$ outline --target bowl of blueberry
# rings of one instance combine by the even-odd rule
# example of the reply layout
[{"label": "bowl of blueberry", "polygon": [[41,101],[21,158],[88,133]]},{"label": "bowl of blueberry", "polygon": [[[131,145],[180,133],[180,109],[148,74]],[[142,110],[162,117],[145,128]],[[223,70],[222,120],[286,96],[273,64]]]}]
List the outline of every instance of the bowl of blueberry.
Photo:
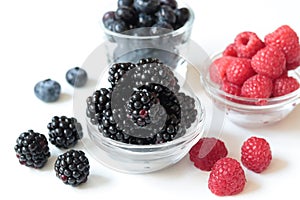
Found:
[{"label": "bowl of blueberry", "polygon": [[108,59],[109,63],[125,61],[137,62],[141,57],[154,57],[159,59],[169,65],[182,65],[182,60],[177,60],[171,55],[176,54],[180,54],[187,49],[188,42],[191,34],[194,20],[194,14],[192,9],[187,5],[179,1],[173,0],[118,0],[116,4],[102,15],[101,26],[107,38],[107,43]]},{"label": "bowl of blueberry", "polygon": [[119,62],[113,63],[106,68],[102,74],[99,82],[94,90],[90,92],[86,99],[85,109],[87,133],[88,133],[82,141],[91,153],[101,163],[117,171],[128,173],[148,173],[163,169],[176,163],[184,157],[190,149],[200,138],[204,132],[205,110],[199,99],[195,94],[194,90],[190,86],[190,84],[187,79],[184,84],[179,84],[176,71],[158,59],[150,58],[141,58],[137,63],[127,62]]},{"label": "bowl of blueberry", "polygon": [[235,38],[233,43],[228,45],[225,50],[213,57],[210,65],[202,70],[202,80],[204,87],[209,95],[213,100],[216,106],[224,111],[229,119],[234,123],[243,127],[251,128],[255,128],[275,123],[280,121],[290,114],[300,102],[300,90],[299,86],[300,80],[300,50],[299,39],[296,32],[289,25],[282,25],[272,32],[266,34],[263,40],[254,32],[248,31],[239,33]]}]

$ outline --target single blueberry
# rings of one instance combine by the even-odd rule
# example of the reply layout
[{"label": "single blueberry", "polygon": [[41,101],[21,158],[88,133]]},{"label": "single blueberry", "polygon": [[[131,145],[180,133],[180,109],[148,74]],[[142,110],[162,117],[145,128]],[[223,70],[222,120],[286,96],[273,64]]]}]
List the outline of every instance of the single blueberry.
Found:
[{"label": "single blueberry", "polygon": [[170,24],[174,24],[176,21],[176,16],[173,9],[169,6],[165,5],[162,5],[156,14],[157,17],[159,21],[164,21],[169,23]]},{"label": "single blueberry", "polygon": [[103,15],[102,20],[103,23],[106,28],[110,28],[108,27],[116,20],[115,13],[114,11],[109,11],[107,12]]},{"label": "single blueberry", "polygon": [[156,12],[158,9],[160,5],[160,0],[134,0],[134,4],[133,5],[135,9],[139,12],[143,12],[147,14],[151,14]]},{"label": "single blueberry", "polygon": [[153,15],[149,15],[144,13],[140,13],[138,17],[138,27],[151,27],[155,22],[155,17]]},{"label": "single blueberry", "polygon": [[119,7],[116,11],[116,16],[118,19],[122,19],[124,21],[129,24],[133,24],[132,25],[136,24],[136,23],[138,19],[137,14],[134,8],[125,6],[123,6]]},{"label": "single blueberry", "polygon": [[160,0],[162,6],[163,5],[167,5],[171,7],[172,9],[176,9],[178,5],[177,1],[175,0]]},{"label": "single blueberry", "polygon": [[179,8],[181,9],[177,9],[175,10],[176,20],[176,28],[179,28],[183,26],[188,20],[190,16],[190,11],[186,8]]},{"label": "single blueberry", "polygon": [[133,2],[133,0],[118,0],[118,7],[124,6],[128,6],[128,7],[132,6]]},{"label": "single blueberry", "polygon": [[66,74],[66,79],[69,84],[75,87],[81,87],[85,85],[88,79],[87,72],[83,69],[79,67],[76,67],[69,69]]},{"label": "single blueberry", "polygon": [[37,97],[41,100],[45,102],[53,102],[57,101],[59,97],[61,92],[61,88],[60,84],[56,81],[50,79],[46,79],[37,83],[34,88],[34,92]]}]

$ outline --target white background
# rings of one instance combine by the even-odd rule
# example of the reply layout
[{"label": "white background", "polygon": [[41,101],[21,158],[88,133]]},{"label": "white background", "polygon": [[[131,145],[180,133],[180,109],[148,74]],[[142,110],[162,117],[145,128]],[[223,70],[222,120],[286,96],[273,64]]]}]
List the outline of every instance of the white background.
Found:
[{"label": "white background", "polygon": [[[109,4],[116,4],[116,1],[92,0],[53,0],[49,1],[33,0],[0,1],[0,60],[1,74],[0,78],[1,100],[1,137],[0,142],[1,154],[1,187],[0,198],[21,199],[129,199],[181,199],[185,198],[202,199],[220,199],[212,193],[207,188],[208,173],[200,171],[192,165],[187,156],[174,166],[155,173],[143,175],[134,175],[124,174],[110,170],[99,163],[79,144],[76,148],[84,150],[89,158],[91,166],[89,181],[80,187],[74,188],[63,184],[55,175],[53,168],[53,164],[57,156],[63,152],[50,144],[50,148],[52,155],[45,167],[39,171],[19,165],[14,150],[15,141],[21,132],[31,129],[47,135],[47,124],[54,115],[64,115],[71,116],[73,112],[72,96],[73,88],[64,80],[65,73],[69,68],[81,65],[92,51],[103,42],[103,33],[99,25],[103,12],[107,10]],[[261,37],[284,24],[288,24],[300,34],[300,15],[297,1],[291,0],[280,1],[274,0],[263,1],[259,0],[243,1],[223,0],[185,0],[194,9],[196,17],[192,39],[200,45],[210,54],[223,50],[226,45],[232,42],[236,34],[243,31],[254,31]],[[300,163],[299,159],[300,145],[300,107],[298,106],[286,119],[276,125],[259,129],[246,129],[240,128],[226,121],[221,137],[225,142],[229,150],[229,155],[239,160],[240,148],[243,141],[252,135],[260,136],[266,138],[271,146],[274,158],[269,168],[263,174],[258,174],[245,170],[248,182],[243,192],[230,198],[243,199],[288,198],[299,199]],[[58,102],[49,104],[43,102],[34,97],[33,88],[35,83],[46,78],[51,78],[60,82],[62,87],[62,96]]]}]

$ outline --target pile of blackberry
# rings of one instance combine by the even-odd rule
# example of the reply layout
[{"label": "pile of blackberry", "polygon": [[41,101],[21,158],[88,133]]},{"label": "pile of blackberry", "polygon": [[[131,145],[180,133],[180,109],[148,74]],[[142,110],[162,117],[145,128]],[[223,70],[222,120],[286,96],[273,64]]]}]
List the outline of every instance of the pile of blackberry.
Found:
[{"label": "pile of blackberry", "polygon": [[118,32],[119,33],[136,28],[147,27],[153,27],[162,28],[170,30],[174,30],[178,29],[184,25],[188,20],[190,16],[190,13],[188,9],[184,7],[182,8],[178,8],[177,0],[118,0],[118,8],[114,11],[109,11],[104,14],[102,18],[103,23],[106,28],[114,32]]},{"label": "pile of blackberry", "polygon": [[86,112],[87,116],[92,124],[97,126],[100,133],[105,137],[125,143],[143,145],[164,143],[175,139],[184,135],[186,131],[196,119],[197,113],[195,106],[195,100],[191,97],[180,91],[180,87],[178,81],[170,67],[166,65],[156,58],[144,58],[135,63],[115,63],[110,67],[108,80],[111,84],[111,88],[101,88],[95,91],[86,100],[87,105]]}]

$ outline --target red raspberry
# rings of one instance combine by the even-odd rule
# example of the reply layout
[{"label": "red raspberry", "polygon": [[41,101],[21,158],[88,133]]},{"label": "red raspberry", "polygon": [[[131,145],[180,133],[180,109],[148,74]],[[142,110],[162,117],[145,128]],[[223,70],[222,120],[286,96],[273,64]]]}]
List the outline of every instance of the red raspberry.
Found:
[{"label": "red raspberry", "polygon": [[265,46],[265,45],[261,39],[253,32],[246,31],[238,34],[235,38],[234,43],[236,48],[237,56],[243,58],[252,58],[252,56],[256,54],[256,52]]},{"label": "red raspberry", "polygon": [[226,157],[218,160],[213,167],[210,173],[208,182],[208,186],[212,193],[213,193],[219,196],[225,196],[237,194],[243,191],[244,187],[246,183],[246,179],[244,171],[239,162],[232,158]]},{"label": "red raspberry", "polygon": [[225,48],[225,49],[222,54],[224,55],[222,56],[228,56],[237,57],[237,55],[236,48],[234,43],[230,44]]},{"label": "red raspberry", "polygon": [[223,91],[232,95],[239,96],[241,96],[241,87],[232,83],[228,82],[229,81],[224,81],[221,88]]},{"label": "red raspberry", "polygon": [[298,58],[299,60],[299,39],[296,32],[289,26],[287,25],[283,25],[275,30],[275,31],[266,35],[264,39],[265,40],[265,44],[271,46],[275,46],[279,48],[280,50],[284,52],[286,58],[286,62],[288,66],[292,63],[294,63]]},{"label": "red raspberry", "polygon": [[209,70],[211,80],[215,82],[216,83],[221,84],[226,76],[226,71],[228,67],[235,58],[228,56],[223,56],[219,58],[213,61],[214,62],[210,65]]},{"label": "red raspberry", "polygon": [[271,149],[269,144],[265,139],[253,136],[252,136],[244,142],[241,148],[241,161],[244,166],[250,170],[255,171],[253,172],[259,173],[265,170],[269,165],[272,159]]},{"label": "red raspberry", "polygon": [[224,142],[219,139],[213,138],[214,137],[210,138],[204,137],[206,138],[201,138],[191,149],[189,152],[190,158],[191,161],[194,162],[194,166],[202,170],[206,171],[210,171],[213,166],[217,160],[226,156],[227,156],[228,152]]},{"label": "red raspberry", "polygon": [[298,81],[295,78],[291,77],[283,76],[281,77],[280,77],[274,81],[273,92],[273,97],[276,97],[285,95],[290,93],[300,88]]},{"label": "red raspberry", "polygon": [[227,68],[226,73],[226,77],[228,81],[236,85],[242,85],[247,79],[256,74],[253,69],[251,65],[251,59],[243,58],[237,58],[232,61],[230,66]]},{"label": "red raspberry", "polygon": [[256,74],[245,81],[241,89],[241,96],[251,98],[268,98],[270,97],[272,93],[273,85],[272,79],[269,78],[265,76],[258,74]]},{"label": "red raspberry", "polygon": [[299,47],[297,51],[298,51],[298,58],[295,59],[294,62],[287,63],[286,68],[288,69],[286,70],[291,70],[295,69],[300,66],[300,44]]},{"label": "red raspberry", "polygon": [[278,78],[286,69],[286,61],[285,56],[281,50],[276,47],[272,46],[266,46],[266,47],[260,50],[253,56],[251,60],[251,64],[254,70],[255,71],[259,74],[267,76],[273,79]]}]

